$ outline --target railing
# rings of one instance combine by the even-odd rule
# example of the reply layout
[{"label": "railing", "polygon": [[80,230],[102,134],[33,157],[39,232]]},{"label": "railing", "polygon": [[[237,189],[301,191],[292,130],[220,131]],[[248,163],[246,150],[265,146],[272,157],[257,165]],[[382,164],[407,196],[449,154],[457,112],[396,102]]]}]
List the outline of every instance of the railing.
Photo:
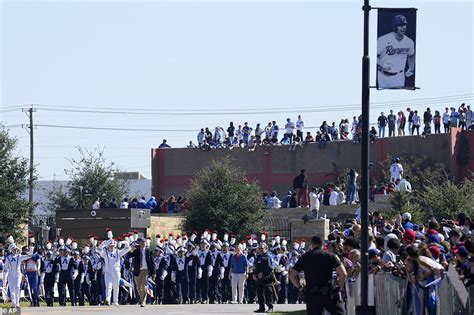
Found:
[{"label": "railing", "polygon": [[[374,297],[377,315],[401,315],[406,314],[406,299],[405,299],[407,284],[407,280],[396,277],[389,273],[378,273],[370,277],[369,286],[369,296]],[[453,285],[446,275],[440,283],[437,290],[437,299],[438,303],[436,312],[438,315],[453,314],[465,315],[474,314],[474,285],[467,289],[469,295],[465,308],[462,303]],[[355,314],[355,306],[359,304],[360,300],[360,285],[358,281],[353,282],[349,282],[346,287],[347,295],[347,314]],[[370,300],[368,305],[372,304]]]},{"label": "railing", "polygon": [[40,227],[45,225],[50,227],[55,225],[56,221],[55,219],[55,215],[35,215],[31,218],[30,225],[30,226],[35,227]]}]

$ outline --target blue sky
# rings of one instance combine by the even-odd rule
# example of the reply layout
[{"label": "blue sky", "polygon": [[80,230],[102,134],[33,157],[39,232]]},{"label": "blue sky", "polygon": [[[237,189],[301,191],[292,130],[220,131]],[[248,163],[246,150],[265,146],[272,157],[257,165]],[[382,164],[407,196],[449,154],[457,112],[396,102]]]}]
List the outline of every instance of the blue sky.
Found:
[{"label": "blue sky", "polygon": [[[36,125],[51,125],[182,130],[161,132],[104,131],[39,127],[35,130],[36,163],[40,179],[67,179],[64,170],[70,166],[67,159],[77,156],[77,146],[104,149],[106,157],[124,170],[141,172],[150,178],[150,148],[158,146],[165,137],[173,147],[184,147],[190,139],[196,142],[196,134],[201,127],[227,126],[229,121],[239,124],[247,121],[251,125],[276,120],[283,124],[287,116],[296,119],[300,106],[307,126],[319,126],[323,120],[339,122],[341,118],[350,118],[360,112],[356,107],[361,98],[361,70],[363,16],[360,1],[31,1],[1,1],[1,77],[0,122],[10,127],[10,133],[19,139],[19,155],[29,156],[29,135],[25,130],[14,126],[29,123],[20,108],[6,109],[23,104],[55,105],[54,109],[103,109],[107,111],[127,110],[142,115],[52,111],[40,106],[34,116]],[[418,7],[416,60],[418,91],[371,91],[371,121],[375,121],[380,111],[404,109],[411,102],[418,109],[458,106],[462,101],[472,105],[473,92],[473,1],[370,1],[373,7]],[[371,82],[375,85],[376,10],[371,12]],[[170,115],[164,111],[183,110],[186,115]],[[385,107],[381,102],[399,102]],[[267,113],[256,114],[261,109]]]}]

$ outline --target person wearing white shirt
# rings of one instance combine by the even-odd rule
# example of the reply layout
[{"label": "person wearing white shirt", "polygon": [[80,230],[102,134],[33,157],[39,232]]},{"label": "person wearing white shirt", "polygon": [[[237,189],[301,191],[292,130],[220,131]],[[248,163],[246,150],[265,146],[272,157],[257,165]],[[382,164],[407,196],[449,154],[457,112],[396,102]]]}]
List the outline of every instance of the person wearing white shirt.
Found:
[{"label": "person wearing white shirt", "polygon": [[304,122],[301,117],[301,115],[298,115],[298,118],[296,122],[297,137],[299,137],[301,141],[303,140],[303,136]]},{"label": "person wearing white shirt", "polygon": [[285,135],[289,138],[290,142],[291,142],[294,136],[295,123],[290,120],[292,119],[288,118],[287,119],[287,123],[285,124],[285,128],[286,130]]},{"label": "person wearing white shirt", "polygon": [[203,127],[202,129],[201,127],[201,129],[197,136],[197,139],[199,147],[201,147],[203,145],[206,138],[206,134]]},{"label": "person wearing white shirt", "polygon": [[445,133],[449,132],[450,128],[450,116],[449,109],[450,108],[446,107],[442,117],[443,122],[444,130]]},{"label": "person wearing white shirt", "polygon": [[400,160],[399,158],[395,158],[390,168],[391,179],[390,180],[393,184],[397,179],[400,180],[401,180],[403,173],[403,168],[401,164],[400,165]]},{"label": "person wearing white shirt", "polygon": [[21,250],[13,242],[8,249],[11,254],[5,257],[5,263],[3,273],[3,284],[6,293],[9,289],[12,305],[15,308],[20,306],[19,302],[20,298],[20,288],[21,282],[23,275],[21,271],[22,262],[31,258],[32,257],[32,253],[25,255],[20,255]]},{"label": "person wearing white shirt", "polygon": [[319,189],[319,192],[316,187],[312,187],[310,192],[309,195],[309,202],[310,204],[309,209],[309,213],[303,216],[302,219],[305,223],[310,220],[319,218],[320,200],[320,196],[322,193],[322,189]]},{"label": "person wearing white shirt", "polygon": [[337,205],[337,201],[338,195],[337,191],[333,190],[332,190],[330,194],[329,201],[329,205],[334,206],[332,205]]},{"label": "person wearing white shirt", "polygon": [[128,198],[124,198],[122,202],[120,203],[119,208],[122,209],[127,209],[129,205]]},{"label": "person wearing white shirt", "polygon": [[100,202],[98,197],[94,202],[92,206],[92,209],[95,210],[100,209]]},{"label": "person wearing white shirt", "polygon": [[[99,246],[100,250],[99,255],[104,259],[104,263],[103,267],[104,271],[104,276],[106,291],[106,303],[109,305],[118,305],[119,286],[121,277],[120,273],[121,269],[121,257],[127,254],[131,249],[128,242],[124,242],[125,246],[123,249],[118,250],[116,241],[112,239],[105,241]],[[112,295],[112,289],[113,291],[113,298]]]},{"label": "person wearing white shirt", "polygon": [[268,199],[268,203],[269,207],[273,209],[277,209],[281,207],[281,202],[277,196],[277,194],[274,190],[271,195]]},{"label": "person wearing white shirt", "polygon": [[405,178],[401,180],[398,186],[398,190],[402,192],[412,192],[412,187],[409,181],[409,176],[406,176]]}]

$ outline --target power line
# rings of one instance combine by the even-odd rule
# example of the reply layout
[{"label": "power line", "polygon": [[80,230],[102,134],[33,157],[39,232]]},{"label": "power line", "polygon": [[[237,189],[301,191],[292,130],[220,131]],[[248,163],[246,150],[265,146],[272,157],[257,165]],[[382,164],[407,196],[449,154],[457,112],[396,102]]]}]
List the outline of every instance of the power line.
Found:
[{"label": "power line", "polygon": [[62,125],[42,124],[37,124],[36,126],[40,127],[53,128],[76,129],[91,130],[97,130],[120,131],[126,131],[149,132],[196,132],[196,129],[187,129],[189,130],[183,129],[155,129],[133,128],[129,128],[107,127],[100,127],[78,126]]},{"label": "power line", "polygon": [[[227,112],[229,111],[197,112],[159,112],[153,111],[145,112],[127,111],[105,110],[93,110],[71,109],[47,108],[43,107],[39,109],[44,111],[61,112],[88,113],[98,114],[117,115],[159,115],[182,116],[214,116],[237,115],[259,115],[274,114],[297,113],[316,113],[332,111],[334,112],[338,111],[359,110],[361,105],[353,105],[345,107],[330,106],[322,108],[300,109],[296,107],[289,110],[280,109],[274,110],[241,111]],[[455,101],[457,102],[466,101],[466,99],[473,99],[472,97],[470,98],[463,98],[447,100],[439,100],[426,102],[391,104],[391,107],[399,106],[405,104],[408,106],[442,104]],[[371,109],[387,108],[389,105],[384,104],[372,105]]]},{"label": "power line", "polygon": [[[138,108],[134,106],[127,108],[108,107],[72,106],[51,105],[43,104],[35,104],[36,107],[46,111],[69,112],[107,114],[134,115],[175,115],[179,116],[190,115],[231,115],[254,114],[267,114],[280,113],[303,112],[309,113],[326,111],[329,109],[334,111],[349,110],[355,110],[361,108],[359,103],[351,104],[320,105],[310,106],[270,108],[252,109],[228,110],[182,110],[176,109],[172,110],[160,109]],[[474,93],[466,93],[446,96],[395,101],[373,102],[370,108],[379,108],[392,105],[393,106],[407,104],[407,106],[430,104],[435,104],[451,102],[460,102],[473,99]]]}]

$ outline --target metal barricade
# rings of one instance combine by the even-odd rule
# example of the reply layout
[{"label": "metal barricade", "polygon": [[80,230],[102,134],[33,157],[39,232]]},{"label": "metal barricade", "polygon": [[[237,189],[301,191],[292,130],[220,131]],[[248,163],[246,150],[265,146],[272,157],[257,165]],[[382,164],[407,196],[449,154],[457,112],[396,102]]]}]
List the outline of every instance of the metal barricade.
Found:
[{"label": "metal barricade", "polygon": [[[396,277],[389,273],[377,273],[369,280],[369,296],[373,296],[370,290],[371,284],[373,284],[373,295],[375,299],[376,311],[376,315],[404,315],[407,313],[405,307],[405,299],[407,284],[407,280],[402,278]],[[450,314],[465,315],[474,314],[474,287],[468,288],[469,297],[465,308],[462,304],[453,286],[447,277],[444,277],[437,289],[438,302],[437,309],[437,314],[442,315]],[[348,282],[346,287],[347,297],[346,307],[347,309],[347,314],[355,314],[355,306],[360,304],[360,288],[358,288],[357,282]]]}]

